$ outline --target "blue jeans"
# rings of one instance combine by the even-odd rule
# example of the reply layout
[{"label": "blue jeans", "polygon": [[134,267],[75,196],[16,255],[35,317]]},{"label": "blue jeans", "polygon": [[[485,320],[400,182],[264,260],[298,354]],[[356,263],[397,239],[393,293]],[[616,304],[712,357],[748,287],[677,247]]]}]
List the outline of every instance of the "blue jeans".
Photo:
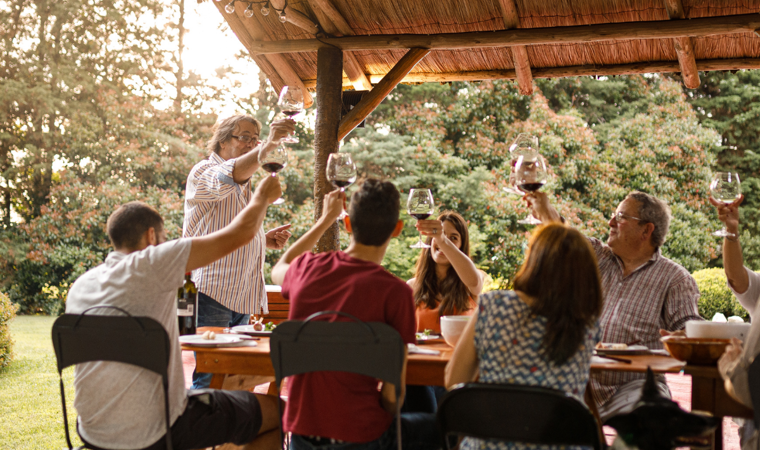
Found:
[{"label": "blue jeans", "polygon": [[[436,450],[441,448],[440,439],[440,434],[437,427],[434,414],[422,413],[401,413],[402,449],[407,450]],[[324,444],[317,445],[309,439],[296,434],[291,435],[290,450],[397,450],[396,427],[395,417],[393,423],[378,439],[365,443],[330,443],[329,439],[323,439]]]},{"label": "blue jeans", "polygon": [[[198,310],[197,327],[207,326],[218,327],[231,327],[239,325],[247,325],[250,320],[250,314],[243,314],[232,311],[205,294],[198,292],[197,298]],[[201,389],[209,387],[213,374],[209,373],[199,373],[195,369],[192,376],[193,382],[191,389]]]}]

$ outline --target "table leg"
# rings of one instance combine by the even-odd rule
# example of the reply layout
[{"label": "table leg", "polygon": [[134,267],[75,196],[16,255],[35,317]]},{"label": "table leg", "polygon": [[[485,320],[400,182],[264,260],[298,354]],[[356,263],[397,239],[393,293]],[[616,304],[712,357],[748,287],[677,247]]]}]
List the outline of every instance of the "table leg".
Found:
[{"label": "table leg", "polygon": [[210,382],[209,388],[214,389],[222,389],[226,375],[222,374],[219,374],[215,373],[212,378]]},{"label": "table leg", "polygon": [[[700,377],[692,375],[692,410],[696,410],[709,412],[715,416],[716,409],[716,383],[723,381],[712,378]],[[712,450],[722,450],[723,446],[723,437],[722,416],[716,416],[720,421],[718,426],[715,430],[713,435]]]}]

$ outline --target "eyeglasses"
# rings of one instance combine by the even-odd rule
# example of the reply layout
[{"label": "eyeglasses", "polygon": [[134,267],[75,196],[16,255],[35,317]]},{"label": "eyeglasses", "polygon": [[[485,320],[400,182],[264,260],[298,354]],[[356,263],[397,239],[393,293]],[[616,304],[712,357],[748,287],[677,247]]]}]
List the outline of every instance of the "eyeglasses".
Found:
[{"label": "eyeglasses", "polygon": [[231,137],[236,139],[243,143],[249,143],[252,141],[256,144],[257,144],[261,141],[259,141],[259,136],[254,136],[240,135],[242,136],[231,135]]},{"label": "eyeglasses", "polygon": [[621,212],[616,212],[612,214],[611,219],[612,221],[612,219],[616,220],[616,222],[620,223],[624,223],[628,220],[631,219],[639,221],[642,221],[642,219],[625,214]]}]

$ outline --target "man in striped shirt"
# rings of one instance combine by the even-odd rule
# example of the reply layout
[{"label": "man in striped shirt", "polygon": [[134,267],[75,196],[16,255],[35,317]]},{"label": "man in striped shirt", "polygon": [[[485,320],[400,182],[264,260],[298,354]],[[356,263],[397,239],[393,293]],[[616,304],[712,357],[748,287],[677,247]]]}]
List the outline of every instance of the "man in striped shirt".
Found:
[{"label": "man in striped shirt", "polygon": [[[288,118],[272,122],[267,140],[259,145],[261,124],[249,115],[234,115],[215,124],[214,134],[207,145],[209,157],[195,165],[188,176],[186,191],[183,237],[193,237],[206,235],[226,227],[249,202],[252,194],[250,178],[259,167],[259,153],[274,150],[282,138],[294,131],[296,123]],[[262,227],[251,242],[211,264],[194,271],[193,279],[198,288],[198,326],[214,326],[229,327],[249,323],[251,314],[268,313],[263,269],[265,249],[282,249],[291,235],[288,224],[265,232]],[[193,389],[208,388],[211,378],[211,374],[193,373]]]},{"label": "man in striped shirt", "polygon": [[[663,348],[660,337],[684,328],[687,320],[702,320],[698,313],[699,289],[687,269],[661,255],[660,248],[665,241],[671,218],[670,210],[665,202],[645,193],[631,192],[618,207],[609,222],[610,233],[606,244],[594,238],[589,238],[596,253],[605,296],[602,314],[599,318],[603,342],[641,345],[654,349]],[[640,398],[645,374],[604,372],[600,374],[593,374],[590,382],[591,394],[598,408],[602,422],[615,415],[629,412]],[[544,221],[559,221],[563,220],[548,200],[546,194],[535,192],[526,195],[536,215]],[[659,389],[668,399],[671,395],[662,375],[655,378]]]}]

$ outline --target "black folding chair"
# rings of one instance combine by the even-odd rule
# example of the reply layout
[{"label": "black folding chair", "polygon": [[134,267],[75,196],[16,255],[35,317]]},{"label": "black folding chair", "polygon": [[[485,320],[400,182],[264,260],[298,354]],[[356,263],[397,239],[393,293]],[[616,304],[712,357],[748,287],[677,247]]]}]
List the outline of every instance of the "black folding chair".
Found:
[{"label": "black folding chair", "polygon": [[[278,386],[285,377],[319,371],[335,371],[355,373],[372,377],[391,383],[395,386],[397,410],[396,419],[398,449],[401,450],[400,403],[401,376],[405,347],[398,332],[390,326],[384,323],[364,322],[349,314],[338,311],[323,311],[311,315],[304,321],[289,321],[281,323],[272,333],[270,343],[270,354],[275,373],[275,380]],[[351,321],[329,322],[312,320],[319,317],[338,315],[351,319]],[[280,428],[282,434],[282,411],[280,410],[281,423]]]},{"label": "black folding chair", "polygon": [[500,384],[469,383],[458,385],[441,400],[437,414],[437,420],[447,447],[451,448],[447,436],[454,435],[534,444],[590,446],[597,450],[603,449],[596,421],[592,414],[581,402],[561,391],[540,387],[520,385]]},{"label": "black folding chair", "polygon": [[[77,364],[96,361],[112,361],[130,364],[155,372],[162,377],[164,392],[164,403],[166,426],[166,449],[172,450],[168,395],[168,366],[170,354],[170,343],[167,333],[160,323],[148,317],[135,317],[120,308],[105,305],[89,308],[81,314],[64,314],[55,321],[52,330],[52,337],[60,380],[60,386],[66,441],[70,450],[72,446],[69,431],[62,373],[64,368]],[[127,316],[86,315],[87,312],[99,308],[106,308],[120,311]]]}]

